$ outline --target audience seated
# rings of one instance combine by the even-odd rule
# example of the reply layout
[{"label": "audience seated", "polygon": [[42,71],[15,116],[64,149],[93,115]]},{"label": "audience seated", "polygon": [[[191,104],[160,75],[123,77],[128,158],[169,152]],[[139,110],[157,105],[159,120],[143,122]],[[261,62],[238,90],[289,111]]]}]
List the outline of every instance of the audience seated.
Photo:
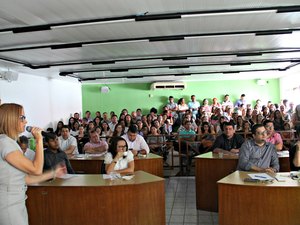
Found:
[{"label": "audience seated", "polygon": [[62,128],[61,132],[61,136],[58,138],[59,142],[59,146],[61,150],[65,152],[67,154],[79,154],[78,148],[77,146],[77,142],[76,138],[70,135],[69,127],[66,125],[65,124]]},{"label": "audience seated", "polygon": [[106,141],[104,141],[100,140],[98,133],[94,130],[91,130],[89,134],[89,142],[86,143],[83,148],[84,153],[88,153],[92,154],[103,153],[107,151],[108,147],[108,145]]},{"label": "audience seated", "polygon": [[133,155],[136,156],[139,154],[145,155],[149,154],[150,150],[148,145],[145,140],[141,135],[138,135],[138,130],[136,125],[131,125],[128,130],[127,134],[125,134],[121,137],[124,138],[126,140],[129,150],[132,151]]},{"label": "audience seated", "polygon": [[27,137],[25,136],[20,136],[17,141],[17,143],[18,143],[20,147],[23,152],[24,156],[30,160],[31,160],[32,162],[35,157],[35,151],[31,150],[29,147],[29,142]]},{"label": "audience seated", "polygon": [[73,174],[75,173],[71,165],[65,152],[60,149],[59,144],[58,137],[56,136],[52,137],[48,137],[48,135],[45,139],[46,142],[48,147],[47,148],[44,152],[44,163],[43,170],[46,171],[51,169],[51,170],[55,169],[58,164],[62,164],[65,166],[66,166],[67,171],[69,174]]},{"label": "audience seated", "polygon": [[275,133],[273,121],[269,120],[265,120],[263,124],[265,126],[267,133],[267,137],[266,141],[271,143],[274,144],[277,151],[281,151],[283,147],[283,142],[280,134],[276,132]]},{"label": "audience seated", "polygon": [[241,136],[237,134],[235,134],[235,132],[233,124],[229,122],[224,122],[223,126],[224,130],[224,133],[217,137],[214,143],[212,148],[214,153],[221,153],[219,152],[226,154],[234,154],[239,153],[239,150],[244,141],[244,138]]}]

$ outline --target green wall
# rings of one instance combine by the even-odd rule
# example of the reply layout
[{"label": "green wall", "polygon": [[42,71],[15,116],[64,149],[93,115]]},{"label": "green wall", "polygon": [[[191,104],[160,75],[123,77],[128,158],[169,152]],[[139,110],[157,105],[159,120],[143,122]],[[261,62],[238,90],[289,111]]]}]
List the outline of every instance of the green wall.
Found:
[{"label": "green wall", "polygon": [[100,84],[82,84],[82,100],[83,112],[90,109],[93,117],[96,111],[102,112],[100,113],[114,111],[118,116],[123,108],[127,108],[129,112],[133,111],[140,107],[143,111],[143,114],[148,114],[150,107],[156,107],[161,113],[161,108],[168,102],[168,96],[173,95],[175,99],[175,103],[181,97],[185,98],[186,102],[190,101],[190,95],[195,94],[198,101],[202,103],[203,98],[207,98],[211,101],[212,97],[217,97],[221,103],[222,102],[224,94],[230,94],[231,101],[235,102],[243,92],[246,96],[248,103],[250,100],[253,106],[256,99],[261,99],[264,103],[270,100],[275,103],[280,103],[279,79],[272,79],[264,86],[260,86],[256,84],[256,80],[213,81],[191,82],[186,82],[187,88],[183,90],[150,90],[151,83],[109,84],[110,89],[110,93],[101,93],[99,88],[106,85]]}]

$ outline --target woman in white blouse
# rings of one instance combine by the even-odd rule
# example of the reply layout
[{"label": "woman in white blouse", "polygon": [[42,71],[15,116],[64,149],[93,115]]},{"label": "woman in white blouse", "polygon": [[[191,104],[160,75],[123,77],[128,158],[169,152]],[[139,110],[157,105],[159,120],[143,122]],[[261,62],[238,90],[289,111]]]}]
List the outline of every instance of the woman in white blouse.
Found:
[{"label": "woman in white blouse", "polygon": [[105,162],[104,160],[106,172],[108,174],[112,172],[123,173],[133,173],[134,171],[134,157],[131,151],[128,151],[128,146],[126,141],[121,137],[113,137],[111,140],[108,152],[105,156]]}]

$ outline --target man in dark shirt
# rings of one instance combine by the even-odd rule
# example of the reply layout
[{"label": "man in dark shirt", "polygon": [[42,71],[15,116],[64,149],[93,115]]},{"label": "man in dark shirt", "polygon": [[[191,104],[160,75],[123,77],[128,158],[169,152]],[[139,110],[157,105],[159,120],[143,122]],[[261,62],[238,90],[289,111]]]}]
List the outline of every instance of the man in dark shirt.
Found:
[{"label": "man in dark shirt", "polygon": [[214,153],[234,154],[240,153],[239,152],[239,150],[244,141],[244,138],[241,136],[237,134],[235,134],[234,126],[232,123],[228,122],[224,122],[223,127],[224,131],[223,134],[217,137],[212,148]]},{"label": "man in dark shirt", "polygon": [[44,165],[43,169],[44,171],[46,170],[53,169],[55,168],[57,164],[63,164],[66,166],[68,174],[73,174],[75,173],[71,165],[65,152],[61,150],[60,151],[58,138],[56,135],[55,138],[46,137],[46,139],[45,140],[48,146],[48,147],[44,152]]}]

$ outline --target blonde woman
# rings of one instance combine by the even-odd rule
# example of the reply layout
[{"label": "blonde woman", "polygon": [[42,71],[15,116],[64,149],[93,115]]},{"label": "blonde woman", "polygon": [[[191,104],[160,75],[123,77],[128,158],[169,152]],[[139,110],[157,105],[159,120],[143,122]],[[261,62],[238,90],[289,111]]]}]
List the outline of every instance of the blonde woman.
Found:
[{"label": "blonde woman", "polygon": [[63,175],[66,171],[65,167],[57,167],[54,171],[50,171],[43,174],[42,175],[44,158],[43,143],[43,139],[40,128],[33,127],[31,132],[35,139],[36,143],[36,153],[33,161],[26,158],[16,141],[18,137],[25,129],[27,122],[23,107],[20,105],[12,103],[8,103],[0,105],[0,186],[0,225],[28,225],[28,217],[25,203],[27,186],[25,185],[43,181],[54,178],[54,177]]}]

